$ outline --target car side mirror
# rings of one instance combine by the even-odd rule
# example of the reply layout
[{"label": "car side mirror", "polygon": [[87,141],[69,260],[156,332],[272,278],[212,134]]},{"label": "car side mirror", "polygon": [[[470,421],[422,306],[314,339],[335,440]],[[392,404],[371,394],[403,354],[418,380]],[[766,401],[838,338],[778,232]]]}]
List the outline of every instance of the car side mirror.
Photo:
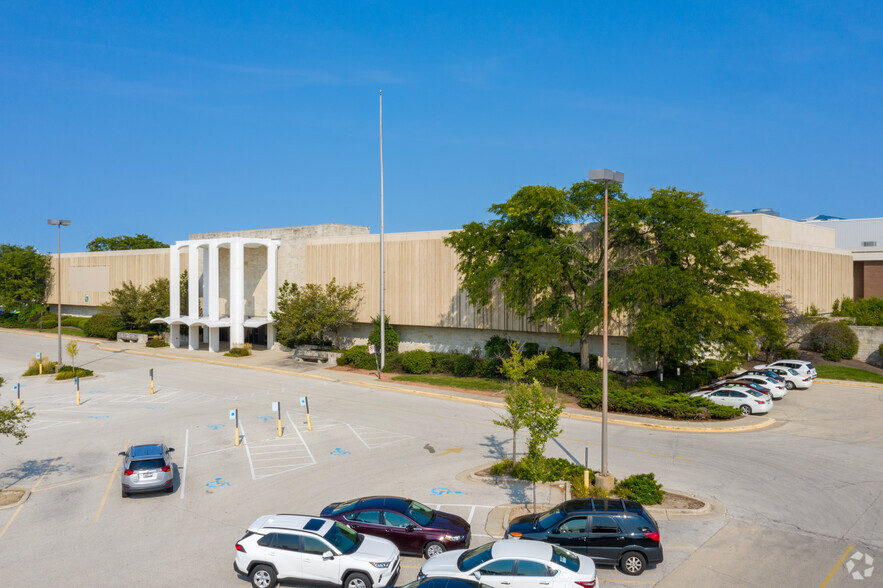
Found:
[{"label": "car side mirror", "polygon": [[118,455],[121,456],[125,456],[126,454],[126,452],[122,451],[124,452],[119,452]]},{"label": "car side mirror", "polygon": [[329,560],[334,559],[334,556],[331,550],[324,552],[322,555],[323,560]]},{"label": "car side mirror", "polygon": [[411,524],[407,524],[405,528],[407,531],[412,532],[416,529],[415,525]]},{"label": "car side mirror", "polygon": [[474,576],[476,580],[480,581],[482,576],[481,571],[477,570],[475,571],[474,571],[472,575]]},{"label": "car side mirror", "polygon": [[175,448],[171,447],[169,449],[168,447],[168,452],[174,452],[175,450]]}]

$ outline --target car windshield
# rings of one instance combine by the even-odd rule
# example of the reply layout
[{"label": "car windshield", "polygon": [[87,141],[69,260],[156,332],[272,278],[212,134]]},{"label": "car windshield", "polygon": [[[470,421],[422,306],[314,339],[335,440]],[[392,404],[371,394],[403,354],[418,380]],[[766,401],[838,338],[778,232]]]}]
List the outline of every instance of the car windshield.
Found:
[{"label": "car windshield", "polygon": [[428,507],[416,501],[411,501],[406,514],[418,524],[422,526],[428,525],[434,517],[435,515],[434,511]]},{"label": "car windshield", "polygon": [[537,521],[537,525],[544,530],[551,528],[555,524],[563,518],[561,511],[561,506],[559,505],[543,514]]},{"label": "car windshield", "polygon": [[357,548],[361,540],[360,535],[355,531],[346,525],[336,522],[325,535],[325,539],[341,552],[345,554],[352,552]]},{"label": "car windshield", "polygon": [[573,553],[565,549],[555,545],[552,545],[553,552],[551,560],[552,562],[563,566],[572,571],[576,571],[580,568],[579,558]]},{"label": "car windshield", "polygon": [[457,564],[460,571],[467,571],[473,569],[492,558],[491,549],[494,543],[488,543],[473,549],[468,550],[463,553],[458,560]]},{"label": "car windshield", "polygon": [[165,463],[163,459],[148,459],[144,460],[133,461],[131,464],[130,469],[135,470],[139,470],[158,469],[164,467]]}]

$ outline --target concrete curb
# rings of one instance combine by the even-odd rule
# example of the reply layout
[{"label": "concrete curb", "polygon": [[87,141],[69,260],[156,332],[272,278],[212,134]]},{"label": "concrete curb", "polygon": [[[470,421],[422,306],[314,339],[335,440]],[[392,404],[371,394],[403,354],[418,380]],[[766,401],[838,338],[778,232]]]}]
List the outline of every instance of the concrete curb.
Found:
[{"label": "concrete curb", "polygon": [[4,491],[22,491],[23,493],[19,500],[15,503],[3,506],[0,506],[0,510],[10,509],[18,506],[22,504],[27,501],[32,491],[26,489],[20,488],[8,488]]},{"label": "concrete curb", "polygon": [[830,384],[874,389],[883,390],[883,384],[879,384],[846,380],[842,380],[821,378],[817,378],[813,381]]}]

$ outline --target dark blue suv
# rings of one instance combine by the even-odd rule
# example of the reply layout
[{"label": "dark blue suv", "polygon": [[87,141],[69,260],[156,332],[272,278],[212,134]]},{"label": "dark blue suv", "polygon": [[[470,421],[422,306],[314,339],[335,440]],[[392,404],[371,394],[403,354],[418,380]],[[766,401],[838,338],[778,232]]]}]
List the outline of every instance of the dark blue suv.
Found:
[{"label": "dark blue suv", "polygon": [[578,554],[589,556],[598,564],[616,565],[625,573],[631,575],[641,575],[648,564],[660,564],[663,560],[663,553],[658,526],[652,516],[637,502],[619,499],[577,499],[564,502],[545,513],[525,515],[512,520],[506,532],[506,538],[518,538],[548,542],[565,548]]}]

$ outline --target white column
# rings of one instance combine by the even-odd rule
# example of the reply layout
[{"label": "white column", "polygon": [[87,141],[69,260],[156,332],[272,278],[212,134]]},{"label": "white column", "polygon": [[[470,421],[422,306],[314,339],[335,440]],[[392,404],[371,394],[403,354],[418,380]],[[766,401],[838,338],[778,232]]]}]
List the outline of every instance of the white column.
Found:
[{"label": "white column", "polygon": [[[199,317],[199,248],[195,243],[191,241],[188,250],[188,281],[189,285],[188,300],[188,317],[193,318]],[[199,334],[199,327],[192,324],[189,328],[188,341],[190,350],[198,350],[200,345]]]},{"label": "white column", "polygon": [[[277,294],[278,290],[277,277],[277,244],[271,241],[267,246],[267,317],[272,320],[272,312],[277,311]],[[267,349],[272,349],[276,339],[276,331],[275,324],[270,323],[266,325],[267,337]]]},{"label": "white column", "polygon": [[[180,318],[180,247],[176,244],[170,246],[170,275],[169,279],[170,295],[170,318]],[[169,341],[172,348],[180,348],[180,324],[171,324]]]},{"label": "white column", "polygon": [[242,239],[231,239],[230,250],[230,342],[231,348],[244,344],[244,243]]},{"label": "white column", "polygon": [[[208,247],[208,269],[204,269],[204,283],[207,275],[207,288],[204,292],[204,305],[207,309],[209,320],[219,320],[219,254],[217,242],[211,242]],[[209,337],[209,350],[216,353],[220,351],[220,327],[213,327],[208,329]]]}]

